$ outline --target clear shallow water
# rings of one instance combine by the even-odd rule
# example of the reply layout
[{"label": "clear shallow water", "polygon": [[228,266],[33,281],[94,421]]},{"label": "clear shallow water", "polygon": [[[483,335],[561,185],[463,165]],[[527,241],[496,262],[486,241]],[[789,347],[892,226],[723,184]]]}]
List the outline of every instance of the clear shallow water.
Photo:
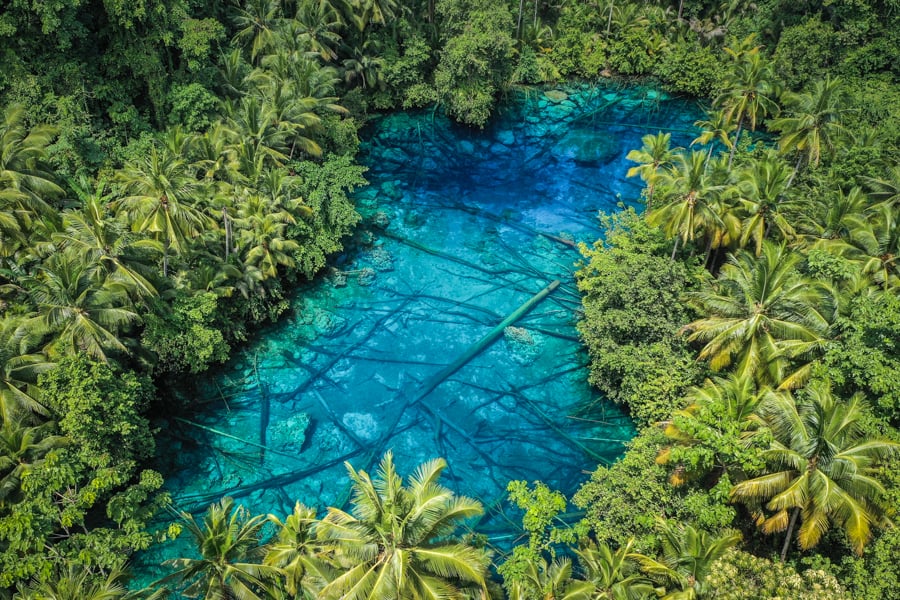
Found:
[{"label": "clear shallow water", "polygon": [[[266,450],[177,420],[161,422],[158,463],[178,508],[197,512],[223,495],[231,495],[255,513],[287,514],[297,499],[320,508],[344,504],[349,492],[343,460],[369,470],[391,448],[404,474],[423,461],[440,455],[450,462],[443,482],[460,493],[478,497],[488,510],[476,527],[501,546],[512,537],[517,517],[504,500],[509,479],[539,480],[572,494],[598,462],[615,460],[635,431],[628,417],[587,385],[586,357],[574,327],[579,301],[573,278],[578,251],[565,241],[593,242],[599,235],[596,214],[636,200],[640,182],[625,179],[627,150],[641,146],[640,137],[659,128],[673,129],[673,145],[686,146],[694,136],[697,107],[641,89],[582,87],[568,88],[568,99],[553,101],[537,90],[512,98],[485,131],[466,130],[431,112],[394,114],[378,119],[364,133],[363,156],[371,186],[355,194],[366,221],[354,238],[354,249],[335,259],[333,273],[295,291],[289,312],[278,324],[263,330],[224,367],[179,387],[205,409],[191,418],[195,423],[270,448]],[[496,340],[446,378],[437,376],[510,314],[554,279],[562,284]],[[136,562],[139,579],[146,584],[161,573],[152,565],[189,552],[185,538],[143,553]]]}]

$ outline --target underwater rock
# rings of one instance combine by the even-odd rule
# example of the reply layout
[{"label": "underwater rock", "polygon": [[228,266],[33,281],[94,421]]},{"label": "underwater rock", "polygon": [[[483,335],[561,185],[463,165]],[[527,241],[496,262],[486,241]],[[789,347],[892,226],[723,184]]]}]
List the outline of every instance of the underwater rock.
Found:
[{"label": "underwater rock", "polygon": [[377,227],[382,229],[386,229],[390,224],[391,220],[389,215],[384,211],[377,211],[372,218],[372,224]]},{"label": "underwater rock", "polygon": [[413,228],[417,228],[424,224],[426,220],[425,215],[420,212],[415,210],[412,210],[404,215],[403,223],[407,226]]},{"label": "underwater rock", "polygon": [[390,252],[385,249],[381,246],[377,246],[366,253],[366,258],[377,271],[385,272],[386,271],[392,271],[394,267],[393,262],[393,257]]},{"label": "underwater rock", "polygon": [[268,432],[268,437],[269,445],[276,449],[287,452],[295,452],[299,453],[306,439],[306,432],[310,423],[310,419],[308,413],[299,413],[286,419],[281,420],[269,425]]},{"label": "underwater rock", "polygon": [[513,326],[509,326],[504,329],[504,339],[511,357],[513,361],[523,366],[532,364],[540,354],[543,346],[543,339],[539,334],[531,332],[526,329]]},{"label": "underwater rock", "polygon": [[358,284],[361,286],[368,286],[375,282],[376,275],[376,271],[371,268],[367,267],[360,270],[358,274]]},{"label": "underwater rock", "polygon": [[323,309],[318,308],[314,310],[312,324],[318,334],[326,337],[330,337],[338,333],[346,324],[346,319]]},{"label": "underwater rock", "polygon": [[467,140],[463,140],[458,143],[458,149],[461,153],[468,154],[475,154],[475,147],[473,143]]},{"label": "underwater rock", "polygon": [[496,140],[501,144],[507,146],[511,146],[515,145],[516,141],[514,133],[510,130],[505,129],[497,132],[496,136]]},{"label": "underwater rock", "polygon": [[569,98],[568,94],[560,90],[548,90],[544,92],[544,96],[549,100],[554,103],[559,103]]},{"label": "underwater rock", "polygon": [[341,288],[347,286],[347,276],[344,272],[334,268],[331,268],[327,277],[330,283],[336,288]]},{"label": "underwater rock", "polygon": [[611,136],[602,137],[588,129],[575,129],[570,131],[554,146],[552,153],[556,158],[573,160],[578,163],[591,164],[601,163],[606,164],[610,162],[620,154],[618,142]]},{"label": "underwater rock", "polygon": [[402,192],[394,181],[387,181],[381,185],[381,193],[388,198],[392,200],[399,200],[402,196]]},{"label": "underwater rock", "polygon": [[344,425],[355,433],[357,437],[366,441],[372,441],[376,439],[380,436],[380,427],[377,421],[373,415],[369,413],[357,413],[345,413],[342,419]]}]

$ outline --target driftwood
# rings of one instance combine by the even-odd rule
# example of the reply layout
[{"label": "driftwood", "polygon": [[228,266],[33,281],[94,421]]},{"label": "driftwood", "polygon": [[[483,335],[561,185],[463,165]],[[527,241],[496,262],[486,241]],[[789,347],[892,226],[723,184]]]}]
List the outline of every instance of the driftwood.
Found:
[{"label": "driftwood", "polygon": [[296,460],[300,458],[295,454],[289,454],[237,436],[176,416],[172,418],[179,422],[214,434],[219,436],[237,441],[247,445],[255,447],[268,452]]}]

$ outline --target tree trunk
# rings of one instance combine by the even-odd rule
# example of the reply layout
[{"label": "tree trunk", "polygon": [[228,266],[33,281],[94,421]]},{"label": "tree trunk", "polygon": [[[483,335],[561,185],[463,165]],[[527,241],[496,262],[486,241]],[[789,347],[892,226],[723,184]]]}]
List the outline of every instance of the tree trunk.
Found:
[{"label": "tree trunk", "polygon": [[607,26],[606,31],[606,36],[609,37],[611,29],[611,24],[613,13],[614,4],[614,0],[610,0],[610,6]]},{"label": "tree trunk", "polygon": [[678,15],[678,20],[681,21],[683,20],[683,8],[684,0],[680,0],[679,4]]},{"label": "tree trunk", "polygon": [[787,554],[795,525],[801,508],[797,507],[794,510],[790,520],[789,525],[782,550],[781,555],[781,559],[784,563]]},{"label": "tree trunk", "polygon": [[539,5],[539,0],[535,0],[534,9],[534,15],[533,28],[537,28],[538,23]]},{"label": "tree trunk", "polygon": [[223,207],[222,212],[223,218],[223,222],[225,233],[225,260],[228,260],[231,244],[231,223],[228,217],[227,213],[227,209]]},{"label": "tree trunk", "polygon": [[796,163],[793,171],[786,185],[786,189],[790,188],[794,180],[800,169],[803,156],[804,155],[800,154]]},{"label": "tree trunk", "polygon": [[680,240],[680,236],[676,236],[675,242],[671,256],[671,261],[674,261],[678,248]]},{"label": "tree trunk", "polygon": [[169,249],[168,237],[164,243],[163,266],[163,274],[164,278],[167,278],[168,268],[168,247]]},{"label": "tree trunk", "polygon": [[735,138],[735,141],[731,149],[729,157],[728,167],[730,170],[733,160],[734,156],[742,131],[742,115],[738,122],[738,126]]},{"label": "tree trunk", "polygon": [[429,0],[428,5],[428,21],[430,24],[434,24],[435,0]]},{"label": "tree trunk", "polygon": [[709,267],[709,263],[712,251],[712,247],[713,239],[711,236],[708,241],[705,253],[705,258],[704,265],[707,269]]},{"label": "tree trunk", "polygon": [[525,1],[526,0],[520,0],[518,13],[516,35],[516,39],[521,41],[522,37],[522,23]]}]

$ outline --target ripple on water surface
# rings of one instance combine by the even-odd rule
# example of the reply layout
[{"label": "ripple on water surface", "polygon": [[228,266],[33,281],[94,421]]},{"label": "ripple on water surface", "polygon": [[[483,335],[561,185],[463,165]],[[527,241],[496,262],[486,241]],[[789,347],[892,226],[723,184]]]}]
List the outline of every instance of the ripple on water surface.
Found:
[{"label": "ripple on water surface", "polygon": [[[619,202],[633,203],[640,194],[639,182],[625,179],[627,150],[639,147],[641,135],[672,129],[673,145],[686,146],[692,138],[697,107],[637,88],[624,90],[583,86],[548,95],[534,90],[507,103],[487,130],[475,131],[456,126],[434,112],[400,113],[378,118],[364,133],[363,155],[371,185],[356,194],[359,209],[366,219],[355,238],[357,249],[338,259],[330,275],[296,291],[288,316],[260,333],[226,365],[197,382],[199,400],[210,400],[208,410],[193,417],[198,424],[272,448],[263,457],[256,447],[182,423],[169,422],[159,441],[159,464],[178,507],[196,511],[223,495],[231,495],[255,513],[287,514],[296,499],[320,508],[344,503],[349,492],[343,461],[368,469],[390,448],[403,472],[436,455],[448,458],[445,485],[482,500],[489,511],[478,528],[499,538],[510,531],[502,502],[509,479],[541,480],[569,495],[599,462],[614,460],[634,433],[630,419],[587,386],[586,356],[573,326],[580,301],[572,278],[579,255],[571,240],[591,242],[598,237],[597,210],[613,211]],[[491,344],[446,379],[435,377],[526,301],[557,278],[562,284]],[[183,553],[186,539],[146,552],[140,562],[149,565]],[[590,420],[575,418],[591,404]],[[440,383],[423,398],[422,387]]]}]

